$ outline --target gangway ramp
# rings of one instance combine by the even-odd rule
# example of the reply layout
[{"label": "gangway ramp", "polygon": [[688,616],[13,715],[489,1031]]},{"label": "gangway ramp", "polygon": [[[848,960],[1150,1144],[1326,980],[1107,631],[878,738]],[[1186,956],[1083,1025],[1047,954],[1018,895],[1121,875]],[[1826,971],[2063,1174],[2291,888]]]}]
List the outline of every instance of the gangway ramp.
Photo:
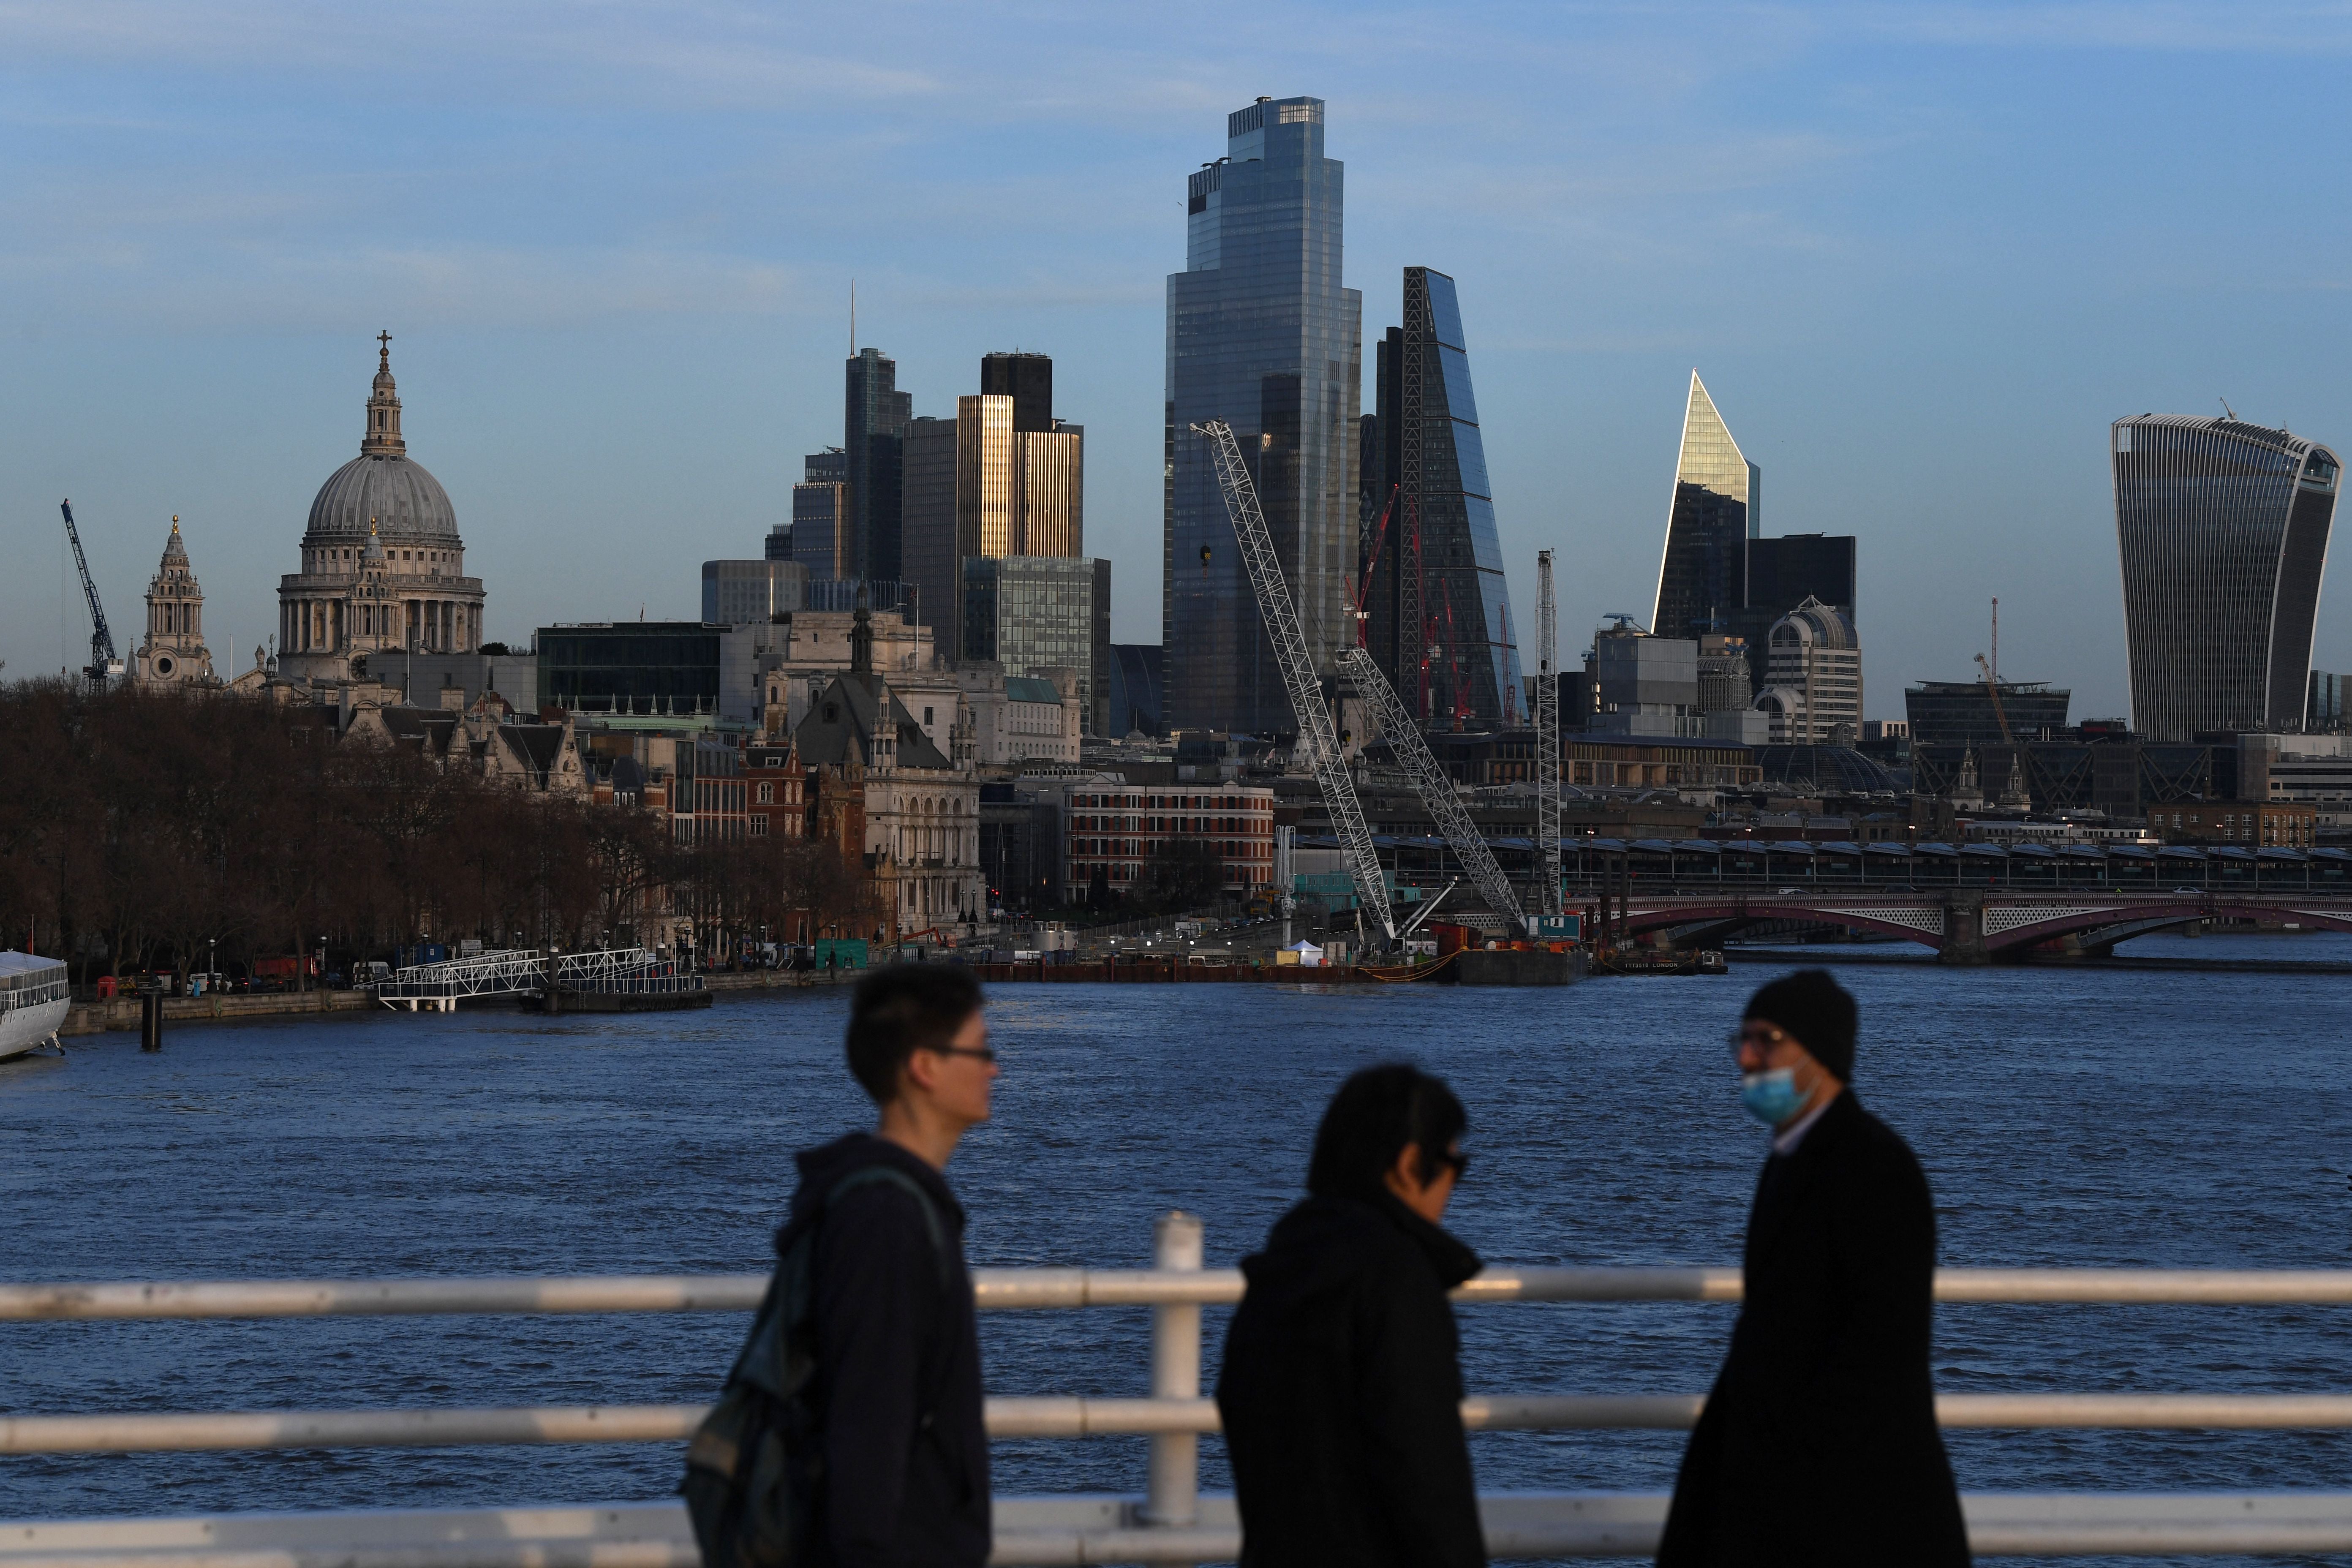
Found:
[{"label": "gangway ramp", "polygon": [[636,988],[650,977],[667,974],[667,962],[641,947],[563,953],[528,949],[506,950],[399,969],[375,986],[376,998],[388,1007],[451,1012],[458,1000],[543,995],[550,987],[588,992]]}]

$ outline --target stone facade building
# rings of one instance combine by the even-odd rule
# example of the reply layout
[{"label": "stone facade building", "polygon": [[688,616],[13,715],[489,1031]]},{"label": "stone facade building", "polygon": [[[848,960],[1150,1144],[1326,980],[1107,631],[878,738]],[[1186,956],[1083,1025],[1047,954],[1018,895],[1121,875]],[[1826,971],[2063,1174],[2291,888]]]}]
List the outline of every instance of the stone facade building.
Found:
[{"label": "stone facade building", "polygon": [[873,668],[870,613],[856,611],[851,667],[824,685],[793,731],[793,744],[814,796],[819,835],[830,837],[856,820],[862,825],[861,842],[855,849],[881,904],[894,912],[887,937],[982,918],[987,889],[978,860],[979,778],[972,760],[970,725],[959,703],[945,749],[936,745],[883,674]]},{"label": "stone facade building", "polygon": [[464,575],[464,548],[448,496],[436,478],[406,456],[398,396],[388,362],[389,334],[380,334],[380,363],[366,406],[366,423],[360,455],[326,479],[314,500],[301,544],[301,570],[280,579],[279,675],[318,681],[350,679],[354,659],[385,647],[436,653],[468,652],[480,647],[485,595],[481,580]]},{"label": "stone facade building", "polygon": [[203,642],[203,593],[194,574],[182,539],[177,516],[146,597],[147,617],[145,636],[134,657],[133,679],[142,684],[183,686],[215,684],[210,653]]}]

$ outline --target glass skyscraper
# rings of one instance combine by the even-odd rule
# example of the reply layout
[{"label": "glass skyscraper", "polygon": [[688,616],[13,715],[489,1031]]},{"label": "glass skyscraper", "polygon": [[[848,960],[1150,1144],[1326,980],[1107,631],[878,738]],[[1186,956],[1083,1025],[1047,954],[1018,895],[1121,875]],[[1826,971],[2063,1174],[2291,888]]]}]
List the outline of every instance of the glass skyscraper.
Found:
[{"label": "glass skyscraper", "polygon": [[1365,424],[1377,448],[1364,456],[1366,551],[1378,550],[1370,575],[1368,646],[1407,707],[1429,722],[1450,728],[1467,722],[1514,727],[1522,721],[1521,680],[1493,505],[1454,279],[1426,268],[1404,268],[1402,328],[1388,331],[1377,353],[1377,415]]},{"label": "glass skyscraper", "polygon": [[1692,639],[1719,628],[1745,604],[1746,542],[1760,533],[1760,469],[1744,458],[1695,369],[1692,374],[1669,522],[1651,630],[1658,636]]},{"label": "glass skyscraper", "polygon": [[1189,176],[1187,269],[1168,279],[1163,594],[1168,718],[1171,726],[1267,734],[1296,730],[1286,688],[1262,626],[1204,439],[1190,427],[1215,417],[1233,426],[1251,472],[1317,668],[1326,669],[1352,640],[1343,575],[1355,564],[1358,484],[1355,443],[1360,382],[1361,295],[1341,286],[1343,165],[1324,156],[1324,103],[1305,97],[1259,101],[1229,116],[1227,154]]},{"label": "glass skyscraper", "polygon": [[900,490],[904,430],[911,418],[911,395],[895,389],[895,361],[868,347],[846,362],[845,393],[845,496],[849,572],[858,578],[894,581],[900,577]]},{"label": "glass skyscraper", "polygon": [[1107,720],[1110,652],[1110,563],[1108,560],[1015,555],[994,557],[974,555],[961,560],[961,658],[1000,662],[1008,677],[1029,677],[1055,668],[1076,671],[1086,732],[1098,734]]},{"label": "glass skyscraper", "polygon": [[2185,742],[2206,731],[2295,731],[2304,723],[2317,604],[2341,466],[2333,451],[2305,439],[2233,419],[2150,416],[2116,421],[2111,428],[2111,455],[2123,581],[2134,730],[2152,741]]}]

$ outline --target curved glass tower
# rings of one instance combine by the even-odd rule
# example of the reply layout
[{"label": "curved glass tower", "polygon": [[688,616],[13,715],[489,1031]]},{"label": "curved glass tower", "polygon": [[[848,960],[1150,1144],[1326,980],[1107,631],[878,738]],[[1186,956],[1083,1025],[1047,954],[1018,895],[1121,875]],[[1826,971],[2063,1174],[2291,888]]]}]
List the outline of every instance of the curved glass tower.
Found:
[{"label": "curved glass tower", "polygon": [[2287,433],[2235,420],[2149,415],[2114,423],[2111,447],[2135,730],[2155,741],[2185,742],[2204,730],[2295,731],[2302,727],[2316,611],[2340,468],[2333,451]]},{"label": "curved glass tower", "polygon": [[1345,600],[1346,574],[1354,563],[1358,516],[1357,426],[1360,375],[1361,295],[1341,286],[1343,168],[1324,154],[1324,102],[1305,97],[1261,100],[1229,116],[1227,154],[1188,176],[1188,269],[1168,277],[1163,598],[1167,721],[1172,727],[1272,734],[1296,730],[1287,691],[1259,617],[1205,442],[1190,426],[1212,419],[1226,420],[1240,441],[1317,668],[1328,670],[1354,636]]},{"label": "curved glass tower", "polygon": [[1407,267],[1403,278],[1403,326],[1390,332],[1377,356],[1378,417],[1370,423],[1381,450],[1363,464],[1371,488],[1366,549],[1378,548],[1370,573],[1368,646],[1409,710],[1428,724],[1454,729],[1469,722],[1514,728],[1523,721],[1520,674],[1494,508],[1454,279],[1425,267]]},{"label": "curved glass tower", "polygon": [[1689,639],[1726,628],[1734,613],[1746,605],[1746,542],[1760,532],[1760,470],[1740,452],[1695,369],[1691,380],[1666,542],[1651,628],[1658,636]]}]

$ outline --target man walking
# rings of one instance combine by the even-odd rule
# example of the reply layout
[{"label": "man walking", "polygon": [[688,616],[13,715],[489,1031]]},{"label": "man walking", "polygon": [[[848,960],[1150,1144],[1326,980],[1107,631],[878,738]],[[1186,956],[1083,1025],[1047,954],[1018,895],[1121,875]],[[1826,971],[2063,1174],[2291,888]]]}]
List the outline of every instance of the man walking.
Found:
[{"label": "man walking", "polygon": [[1466,1120],[1461,1104],[1442,1081],[1404,1064],[1360,1070],[1339,1089],[1318,1131],[1307,1182],[1310,1196],[1276,1224],[1265,1251],[1242,1261],[1247,1289],[1230,1327],[1216,1392],[1244,1527],[1243,1568],[1474,1568],[1486,1561],[1460,1407],[1458,1339],[1446,1292],[1478,1270],[1478,1258],[1438,1225],[1466,1162],[1459,1148]]},{"label": "man walking", "polygon": [[990,1116],[991,1085],[997,1074],[977,983],[959,965],[919,963],[871,972],[855,989],[845,1046],[850,1069],[879,1108],[877,1128],[796,1155],[801,1180],[775,1247],[782,1258],[811,1226],[816,1231],[812,1302],[815,1362],[808,1405],[821,1428],[822,1477],[805,1539],[810,1563],[847,1568],[982,1568],[992,1544],[988,1455],[971,1282],[962,1257],[964,1214],[941,1173],[964,1131]]},{"label": "man walking", "polygon": [[1747,1110],[1776,1130],[1750,1214],[1743,1263],[1744,1298],[1728,1353],[1685,1450],[1656,1562],[1664,1568],[1787,1564],[1941,1568],[1970,1560],[1955,1484],[1937,1426],[1929,1361],[1936,1241],[1931,1193],[1917,1161],[1902,1139],[1863,1108],[1852,1089],[1858,1018],[1854,1000],[1824,972],[1811,969],[1767,984],[1754,994],[1734,1042]]}]

